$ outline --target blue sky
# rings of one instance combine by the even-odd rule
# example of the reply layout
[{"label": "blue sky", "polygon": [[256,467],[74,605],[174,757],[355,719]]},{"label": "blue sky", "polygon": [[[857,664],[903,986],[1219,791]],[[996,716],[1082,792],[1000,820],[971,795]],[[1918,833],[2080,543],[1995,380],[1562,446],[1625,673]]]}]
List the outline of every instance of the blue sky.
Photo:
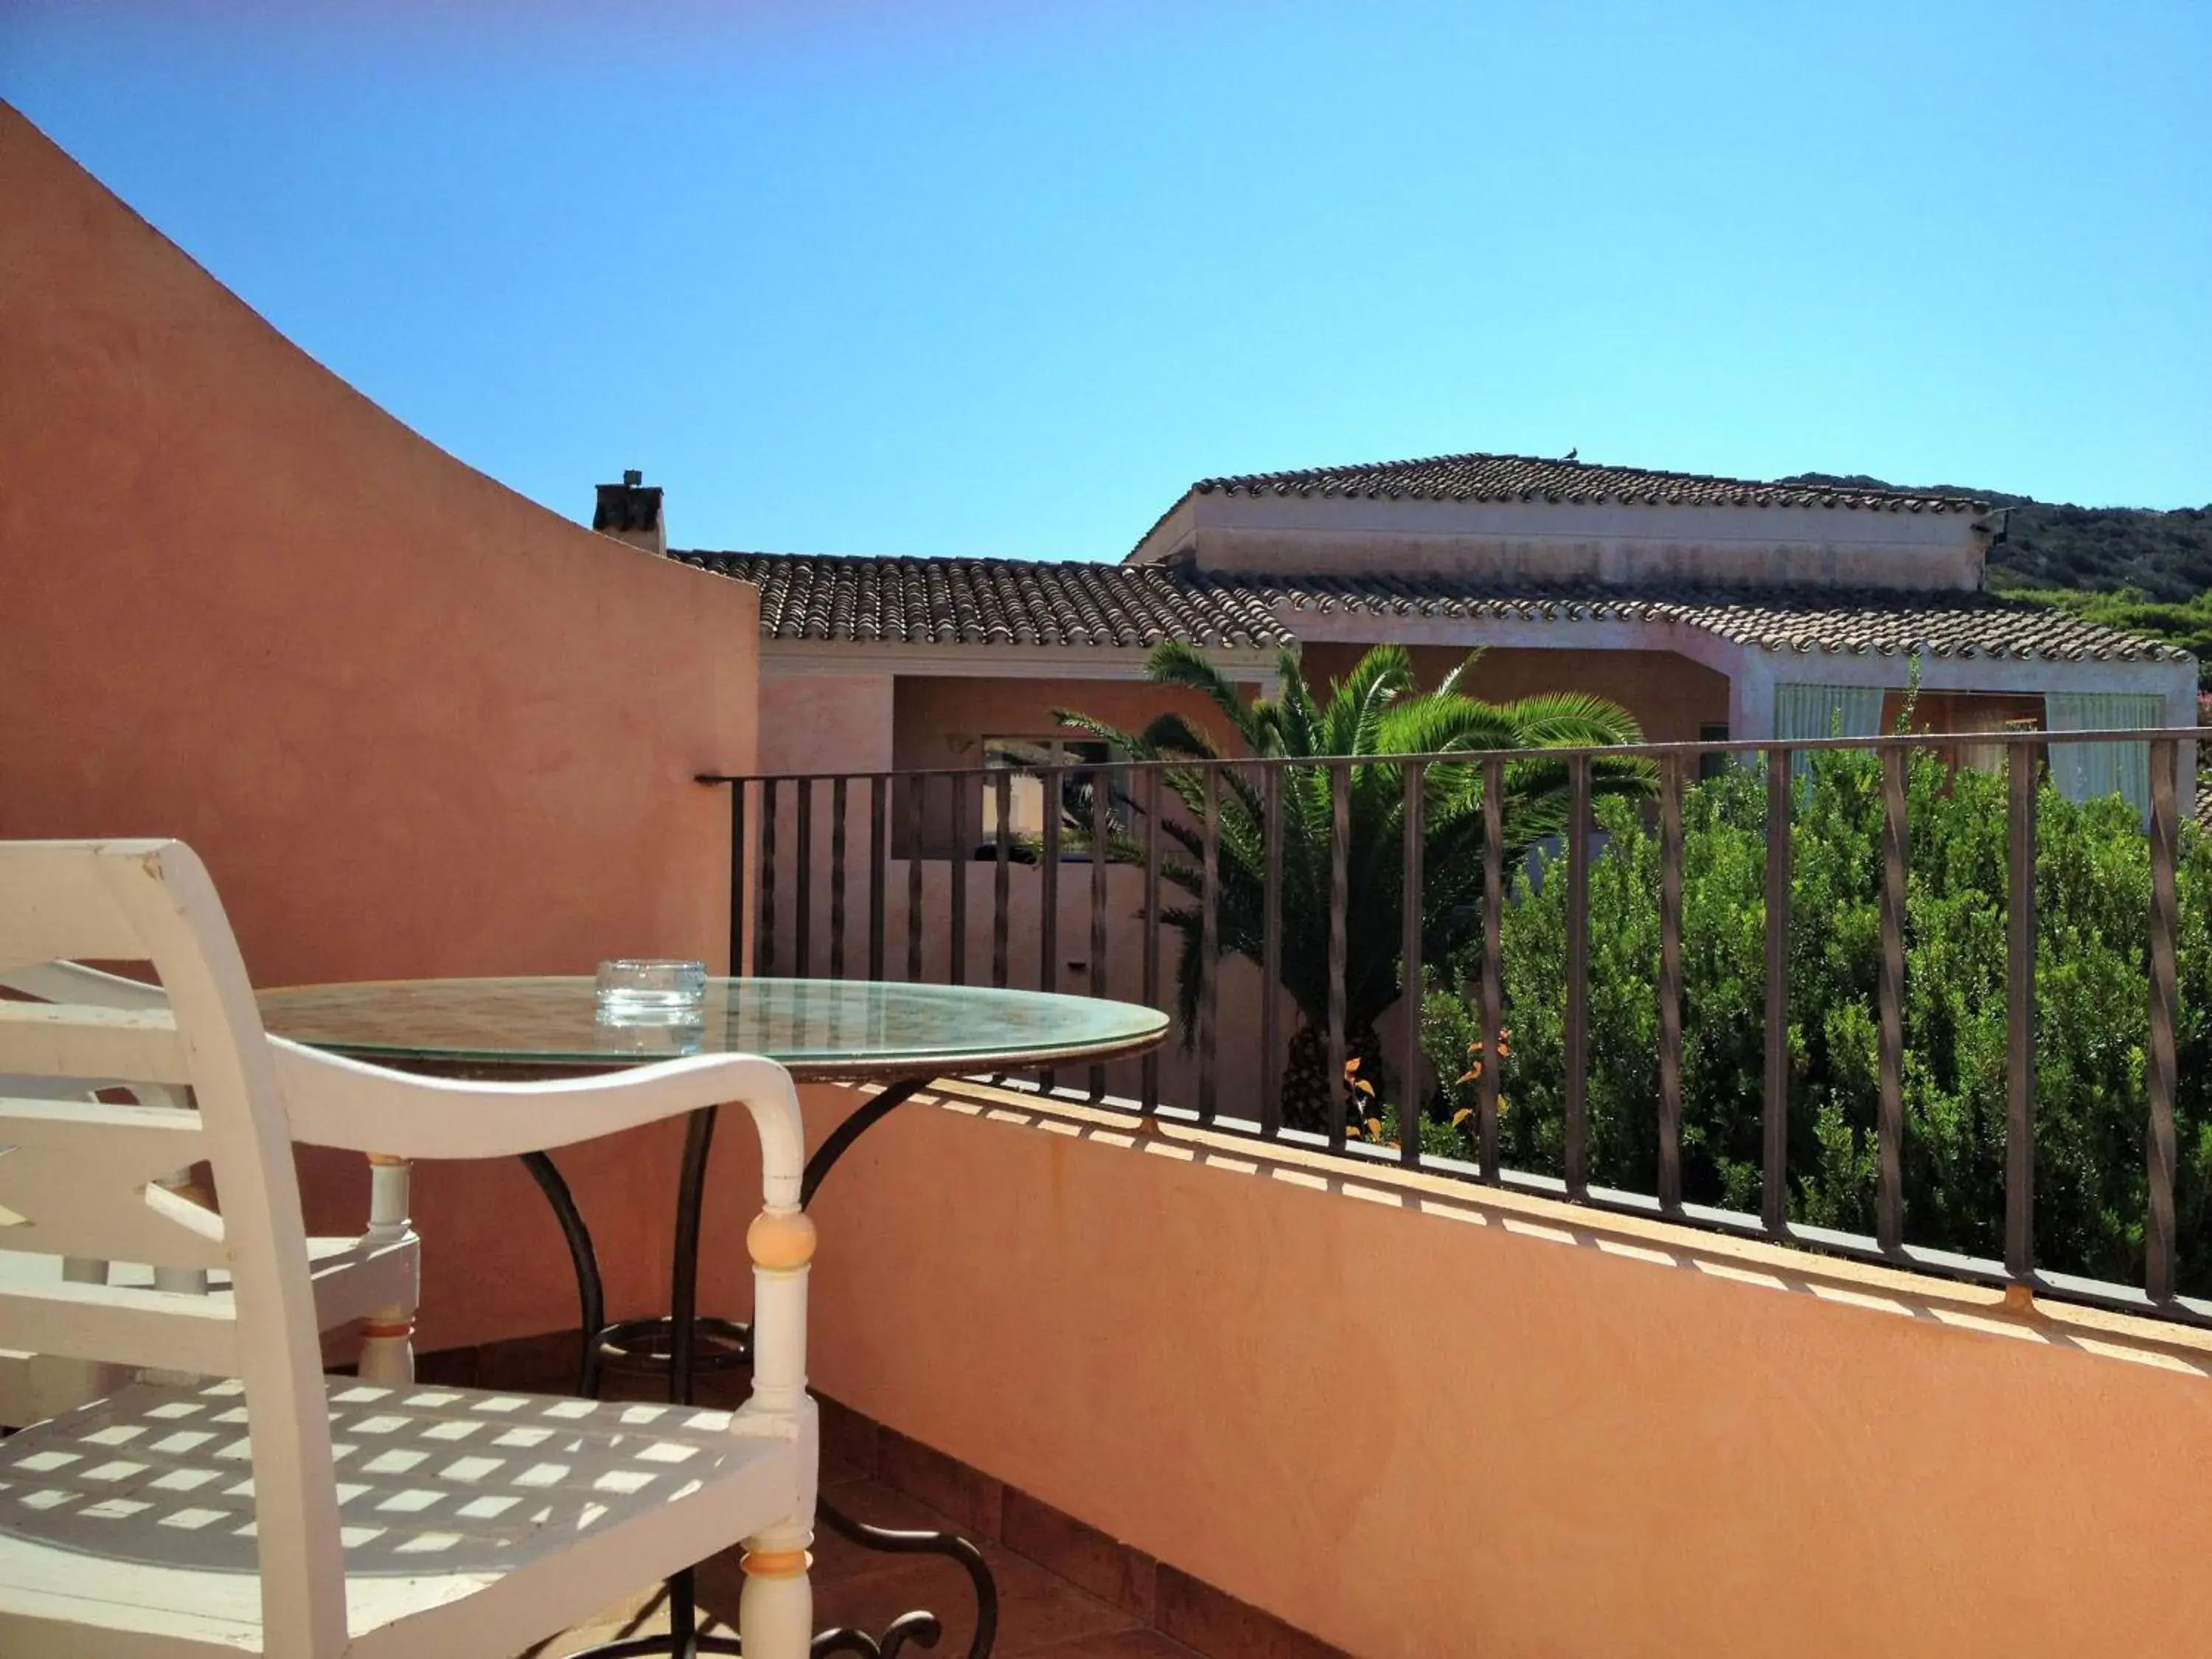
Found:
[{"label": "blue sky", "polygon": [[2174,507],[2212,499],[2212,4],[1652,0],[1565,4],[744,3],[194,5],[10,0],[0,7],[0,93],[303,347],[440,445],[559,512],[586,515],[592,484],[635,465],[668,489],[672,539],[711,548],[1118,557],[1192,479],[1217,474],[1486,448],[1762,477],[1814,468],[2090,501]]}]

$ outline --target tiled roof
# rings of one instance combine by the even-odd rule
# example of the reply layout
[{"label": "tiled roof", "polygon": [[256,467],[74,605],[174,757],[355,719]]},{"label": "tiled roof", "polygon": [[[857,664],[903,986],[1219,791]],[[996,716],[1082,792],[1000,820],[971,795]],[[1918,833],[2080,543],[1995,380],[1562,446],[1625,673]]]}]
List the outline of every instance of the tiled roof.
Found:
[{"label": "tiled roof", "polygon": [[763,635],[775,640],[927,645],[1148,647],[1170,639],[1215,647],[1271,647],[1296,639],[1302,616],[1327,614],[1526,622],[1668,622],[1700,629],[1735,643],[1779,653],[2061,660],[2180,661],[2185,653],[2052,610],[1986,593],[1820,588],[1621,587],[1501,582],[1461,577],[1286,576],[1194,570],[1185,565],[1125,565],[997,559],[830,556],[690,551],[671,556],[761,586]]},{"label": "tiled roof", "polygon": [[1170,639],[1218,647],[1273,647],[1291,641],[1263,597],[1190,584],[1163,567],[1008,559],[840,556],[688,551],[671,556],[760,586],[763,636],[784,641],[836,641],[914,645],[1149,647]]},{"label": "tiled roof", "polygon": [[1745,588],[1667,586],[1637,588],[1494,582],[1456,577],[1274,576],[1217,574],[1194,579],[1217,593],[1232,592],[1267,601],[1294,634],[1301,614],[1337,612],[1377,617],[1434,617],[1528,621],[1672,622],[1703,629],[1735,643],[1778,652],[2059,659],[2181,660],[2185,653],[2053,610],[1987,593],[1817,587]]},{"label": "tiled roof", "polygon": [[1727,505],[1942,513],[1984,511],[1985,504],[1961,496],[1845,486],[1759,482],[1557,459],[1477,453],[1338,467],[1209,478],[1194,484],[1193,492],[1480,501],[1609,501],[1656,505]]}]

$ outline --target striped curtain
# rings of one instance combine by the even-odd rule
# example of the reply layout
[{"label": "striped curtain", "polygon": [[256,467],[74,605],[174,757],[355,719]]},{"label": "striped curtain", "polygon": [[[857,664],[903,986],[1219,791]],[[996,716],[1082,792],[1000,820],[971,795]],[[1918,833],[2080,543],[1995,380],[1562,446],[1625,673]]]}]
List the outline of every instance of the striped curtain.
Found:
[{"label": "striped curtain", "polygon": [[[2108,742],[2051,745],[2051,771],[2053,782],[2066,799],[2079,803],[2118,793],[2133,806],[2146,826],[2149,817],[2149,745],[2146,743]],[[2164,703],[2157,696],[2124,693],[2053,693],[2046,696],[2046,726],[2052,732],[2152,727],[2161,724]]]},{"label": "striped curtain", "polygon": [[[1879,734],[1884,694],[1882,688],[1807,684],[1780,684],[1776,686],[1775,736],[1783,741],[1844,737],[1872,737]],[[1792,756],[1792,772],[1802,776],[1809,767],[1810,757],[1802,751]]]}]

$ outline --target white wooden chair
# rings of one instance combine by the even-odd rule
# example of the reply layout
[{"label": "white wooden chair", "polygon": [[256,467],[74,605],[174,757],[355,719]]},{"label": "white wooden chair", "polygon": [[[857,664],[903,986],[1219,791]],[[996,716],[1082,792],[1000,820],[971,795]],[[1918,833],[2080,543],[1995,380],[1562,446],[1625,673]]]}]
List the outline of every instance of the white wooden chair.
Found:
[{"label": "white wooden chair", "polygon": [[[367,1231],[357,1237],[316,1237],[307,1241],[319,1328],[326,1332],[358,1322],[362,1326],[358,1370],[364,1380],[404,1385],[414,1381],[412,1334],[419,1294],[419,1245],[410,1218],[410,1165],[403,1159],[374,1154]],[[129,1380],[129,1372],[113,1365],[0,1349],[0,1425],[21,1426],[82,1403]],[[64,961],[0,967],[0,988],[46,1001],[125,1010],[167,1009],[168,999],[161,987]],[[41,1255],[19,1249],[0,1251],[0,1283],[64,1279],[81,1283],[112,1283],[221,1296],[230,1291],[226,1273]],[[167,1085],[108,1079],[50,1079],[0,1076],[0,1097],[71,1098],[125,1089],[142,1104],[188,1106],[188,1091]],[[167,1189],[195,1197],[190,1170],[178,1170],[161,1181]]]},{"label": "white wooden chair", "polygon": [[[0,1653],[15,1659],[265,1655],[289,1659],[495,1659],[539,1641],[646,1584],[742,1540],[747,1550],[738,1624],[748,1659],[799,1659],[811,1641],[807,1564],[817,1474],[817,1430],[804,1373],[805,1295],[814,1233],[799,1204],[803,1130],[788,1073],[764,1058],[703,1055],[601,1078],[519,1085],[439,1082],[337,1060],[264,1035],[235,945],[204,868],[179,842],[0,843],[0,960],[149,960],[167,994],[167,1009],[0,1002],[0,1074],[189,1086],[198,1109],[18,1097],[0,1103],[0,1203],[21,1219],[0,1228],[0,1249],[230,1274],[228,1297],[64,1279],[0,1285],[0,1346],[222,1379],[183,1385],[141,1382],[0,1441]],[[290,1141],[420,1157],[486,1158],[563,1144],[729,1100],[747,1105],[762,1137],[766,1203],[747,1236],[757,1273],[752,1395],[737,1413],[326,1378],[320,1371],[316,1312]],[[161,1178],[205,1158],[222,1198],[220,1216],[166,1189]]]}]

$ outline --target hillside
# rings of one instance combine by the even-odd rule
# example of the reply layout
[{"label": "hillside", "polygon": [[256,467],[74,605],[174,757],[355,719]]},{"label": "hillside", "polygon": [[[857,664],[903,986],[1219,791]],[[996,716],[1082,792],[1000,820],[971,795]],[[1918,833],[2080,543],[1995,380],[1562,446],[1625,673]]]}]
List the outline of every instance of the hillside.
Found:
[{"label": "hillside", "polygon": [[[2045,503],[2004,493],[1945,485],[1932,488],[2011,508],[2005,538],[1990,552],[1990,585],[1993,590],[2055,606],[2123,631],[2160,640],[2192,652],[2199,659],[2200,688],[2212,693],[2212,507],[2165,511]],[[1808,473],[1786,482],[1826,483],[1866,488],[1894,488],[1874,478]]]},{"label": "hillside", "polygon": [[[1965,495],[2011,509],[2006,539],[1990,551],[1991,586],[2000,589],[2068,589],[2112,593],[2130,592],[2152,601],[2184,605],[2212,589],[2212,506],[2165,511],[2119,507],[2085,507],[1967,487],[1936,484],[1929,489]],[[1869,477],[1808,473],[1782,482],[1825,483],[1868,488],[1900,488]]]}]

